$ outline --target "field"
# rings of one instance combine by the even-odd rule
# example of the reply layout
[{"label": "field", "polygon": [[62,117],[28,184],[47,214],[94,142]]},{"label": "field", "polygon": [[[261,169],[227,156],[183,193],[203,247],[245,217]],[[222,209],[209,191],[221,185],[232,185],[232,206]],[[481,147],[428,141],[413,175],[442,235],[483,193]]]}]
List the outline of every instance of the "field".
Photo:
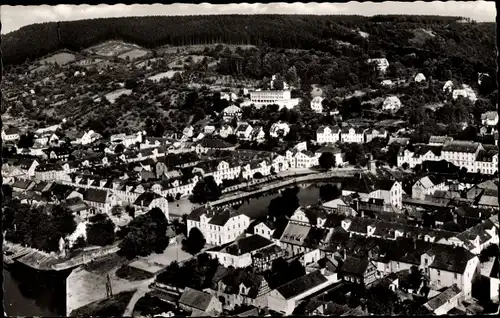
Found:
[{"label": "field", "polygon": [[175,74],[179,72],[182,73],[182,71],[166,71],[168,72],[159,73],[152,76],[148,77],[148,80],[155,81],[159,81],[164,78],[168,78],[171,79]]},{"label": "field", "polygon": [[131,60],[133,60],[144,56],[149,53],[148,52],[148,51],[140,49],[132,49],[131,51],[124,53],[123,53],[117,57],[125,59],[128,57]]},{"label": "field", "polygon": [[105,95],[109,102],[113,104],[118,97],[122,95],[127,94],[128,95],[132,93],[132,90],[126,89],[119,89]]},{"label": "field", "polygon": [[40,60],[41,65],[42,64],[46,64],[47,63],[52,64],[56,63],[60,65],[64,65],[71,62],[75,60],[76,56],[75,55],[70,53],[62,52],[63,53],[58,53],[46,58]]},{"label": "field", "polygon": [[427,40],[435,37],[435,35],[433,31],[431,31],[423,29],[416,29],[414,30],[413,31],[414,37],[411,39],[410,40],[411,43],[416,44],[421,44],[419,45],[425,44],[425,43]]},{"label": "field", "polygon": [[114,295],[109,298],[97,301],[84,306],[75,310],[71,312],[71,316],[86,316],[84,317],[93,316],[122,316],[126,308],[135,292],[135,290],[130,291],[125,291],[118,294]]},{"label": "field", "polygon": [[187,62],[187,60],[190,56],[192,59],[192,63],[196,63],[199,62],[205,58],[205,56],[199,55],[190,55],[186,56],[182,56],[177,58],[177,59],[167,65],[171,68],[176,67],[182,67],[185,65],[189,64],[189,62]]},{"label": "field", "polygon": [[114,56],[118,56],[125,53],[129,51],[135,50],[144,51],[142,48],[136,45],[122,42],[120,41],[109,41],[93,47],[86,50],[89,51],[94,51],[98,55],[107,56],[111,57]]}]

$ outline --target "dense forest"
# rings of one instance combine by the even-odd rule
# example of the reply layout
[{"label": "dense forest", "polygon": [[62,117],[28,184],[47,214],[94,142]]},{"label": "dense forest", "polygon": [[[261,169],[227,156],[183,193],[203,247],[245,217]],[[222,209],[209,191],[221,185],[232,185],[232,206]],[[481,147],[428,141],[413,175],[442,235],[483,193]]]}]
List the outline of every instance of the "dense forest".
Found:
[{"label": "dense forest", "polygon": [[[2,47],[4,64],[15,64],[38,58],[50,53],[63,49],[78,51],[108,40],[121,40],[143,46],[151,49],[166,45],[188,45],[221,43],[243,45],[251,45],[323,51],[333,53],[344,50],[345,46],[340,47],[338,41],[344,42],[373,57],[385,56],[392,60],[395,55],[399,57],[414,53],[421,59],[437,58],[447,55],[477,63],[483,67],[495,65],[495,23],[462,23],[460,17],[406,16],[376,16],[372,17],[352,16],[264,15],[222,15],[218,16],[132,17],[84,20],[67,22],[35,24],[27,26],[3,36]],[[415,36],[413,29],[432,29],[434,36]],[[370,36],[364,37],[364,32]]]}]

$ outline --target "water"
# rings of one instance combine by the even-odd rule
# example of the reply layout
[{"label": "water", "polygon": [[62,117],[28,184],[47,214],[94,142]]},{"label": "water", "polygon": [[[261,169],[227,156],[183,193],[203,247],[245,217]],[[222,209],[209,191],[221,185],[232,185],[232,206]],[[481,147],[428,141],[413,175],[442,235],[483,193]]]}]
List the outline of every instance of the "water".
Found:
[{"label": "water", "polygon": [[[258,219],[267,215],[269,203],[276,197],[280,196],[280,193],[276,191],[266,195],[256,198],[250,199],[250,201],[245,201],[242,205],[234,207],[239,211],[250,217],[252,219]],[[302,185],[299,189],[298,197],[299,199],[299,205],[304,206],[316,204],[320,198],[320,191],[319,186],[315,185]]]},{"label": "water", "polygon": [[14,264],[9,266],[9,270],[3,269],[3,275],[4,305],[5,311],[8,316],[66,316],[66,308],[65,279],[69,275],[70,271],[56,272],[44,272],[35,270],[20,264]]}]

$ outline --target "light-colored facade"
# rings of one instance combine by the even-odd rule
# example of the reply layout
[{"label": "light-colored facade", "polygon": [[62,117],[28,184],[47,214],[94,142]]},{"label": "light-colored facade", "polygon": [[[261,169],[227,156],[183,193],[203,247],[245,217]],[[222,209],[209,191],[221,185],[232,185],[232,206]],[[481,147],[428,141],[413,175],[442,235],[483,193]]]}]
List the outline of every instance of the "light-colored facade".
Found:
[{"label": "light-colored facade", "polygon": [[402,106],[400,99],[396,96],[388,96],[384,101],[382,106],[382,110],[392,111],[396,111],[400,109]]},{"label": "light-colored facade", "polygon": [[340,139],[340,128],[337,126],[323,126],[319,127],[316,133],[316,140],[318,144],[333,143],[337,143]]},{"label": "light-colored facade", "polygon": [[287,123],[279,121],[273,124],[270,129],[270,136],[274,138],[283,137],[287,135],[289,133],[290,129],[289,125]]},{"label": "light-colored facade", "polygon": [[364,132],[362,128],[354,127],[346,127],[341,129],[341,139],[342,143],[364,143]]},{"label": "light-colored facade", "polygon": [[290,109],[294,107],[299,103],[299,99],[291,99],[291,91],[287,90],[264,90],[260,91],[250,91],[250,103],[255,105],[258,109],[259,107],[271,105],[275,104],[279,106],[279,109],[286,108]]},{"label": "light-colored facade", "polygon": [[378,70],[382,73],[384,73],[386,72],[388,67],[389,67],[389,63],[387,59],[385,58],[373,58],[368,60],[368,63],[376,63],[377,65]]},{"label": "light-colored facade", "polygon": [[317,96],[311,100],[310,104],[311,108],[314,112],[319,113],[323,112],[323,107],[322,103],[324,99],[324,98],[320,96]]}]

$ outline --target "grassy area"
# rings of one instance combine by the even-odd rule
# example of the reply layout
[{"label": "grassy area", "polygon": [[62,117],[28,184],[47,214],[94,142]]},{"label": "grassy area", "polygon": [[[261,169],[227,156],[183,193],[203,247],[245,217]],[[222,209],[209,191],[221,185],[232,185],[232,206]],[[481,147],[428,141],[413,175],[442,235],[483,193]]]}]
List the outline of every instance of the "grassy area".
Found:
[{"label": "grassy area", "polygon": [[114,268],[119,264],[122,264],[127,260],[123,257],[117,255],[117,254],[113,254],[103,259],[92,262],[85,265],[84,266],[85,270],[86,270],[93,273],[99,274],[106,273]]},{"label": "grassy area", "polygon": [[125,310],[136,290],[132,290],[130,291],[125,291],[118,294],[114,295],[109,298],[97,301],[84,306],[74,310],[70,314],[70,316],[84,317],[93,316],[106,316],[110,317],[115,316],[119,317],[123,316]]},{"label": "grassy area", "polygon": [[116,272],[116,276],[120,278],[125,279],[132,281],[139,281],[149,279],[155,276],[154,275],[154,274],[141,270],[140,269],[131,267],[127,265],[122,265]]}]

